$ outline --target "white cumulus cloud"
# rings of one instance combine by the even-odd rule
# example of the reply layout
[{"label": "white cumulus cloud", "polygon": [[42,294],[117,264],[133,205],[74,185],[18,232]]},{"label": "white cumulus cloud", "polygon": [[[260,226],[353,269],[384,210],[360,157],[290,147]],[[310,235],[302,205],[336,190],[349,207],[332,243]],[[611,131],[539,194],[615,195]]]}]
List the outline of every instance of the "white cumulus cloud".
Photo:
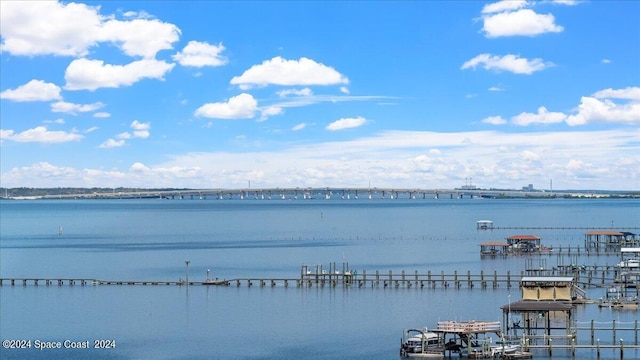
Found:
[{"label": "white cumulus cloud", "polygon": [[640,100],[640,87],[628,87],[623,89],[614,89],[610,88],[598,91],[592,96],[599,99],[609,98],[618,99]]},{"label": "white cumulus cloud", "polygon": [[524,112],[511,118],[511,123],[522,126],[527,126],[533,124],[549,124],[560,123],[564,121],[567,117],[567,115],[561,112],[550,112],[544,107],[539,107],[537,113],[530,113]]},{"label": "white cumulus cloud", "polygon": [[555,24],[555,17],[551,14],[539,14],[530,9],[521,9],[514,11],[509,11],[501,12],[489,15],[483,17],[484,24],[483,29],[486,37],[491,38],[509,36],[534,36],[550,32],[561,32],[565,29],[563,27]]},{"label": "white cumulus cloud", "polygon": [[146,59],[151,59],[155,57],[158,51],[172,49],[172,44],[180,39],[180,29],[176,26],[172,24],[162,22],[156,19],[142,19],[138,18],[128,21],[124,21],[113,19],[108,20],[101,24],[97,40],[114,43],[118,45],[126,55],[133,56],[140,56]]},{"label": "white cumulus cloud", "polygon": [[343,118],[335,121],[326,126],[326,129],[332,131],[342,130],[352,128],[356,128],[364,125],[368,121],[362,117],[356,117],[354,118]]},{"label": "white cumulus cloud", "polygon": [[590,96],[585,96],[581,98],[581,102],[578,106],[577,113],[567,117],[566,121],[570,126],[583,125],[595,122],[601,122],[631,124],[640,124],[640,87],[627,87],[622,89],[614,89],[610,88],[601,90]]},{"label": "white cumulus cloud", "polygon": [[134,120],[131,124],[130,126],[133,131],[133,136],[137,138],[148,138],[150,135],[150,123],[142,123],[137,120]]},{"label": "white cumulus cloud", "polygon": [[221,54],[225,49],[221,42],[219,45],[212,45],[205,42],[190,41],[181,52],[173,55],[173,59],[183,66],[199,67],[210,66],[221,66],[227,64],[228,60],[223,56]]},{"label": "white cumulus cloud", "polygon": [[143,13],[129,13],[128,20],[124,21],[116,19],[114,15],[100,15],[100,6],[91,6],[74,2],[66,3],[54,1],[1,1],[0,6],[0,24],[2,24],[2,50],[15,55],[33,56],[38,55],[51,55],[80,57],[86,56],[91,48],[103,43],[116,44],[126,55],[153,58],[159,50],[171,49],[173,43],[179,40],[180,30],[177,26],[159,21]]},{"label": "white cumulus cloud", "polygon": [[504,71],[508,71],[517,74],[532,74],[533,72],[542,70],[554,64],[550,63],[545,63],[541,58],[530,59],[522,58],[516,55],[511,54],[500,56],[485,53],[479,55],[464,63],[460,69],[464,70],[469,68],[474,69],[481,64],[485,70]]},{"label": "white cumulus cloud", "polygon": [[84,136],[73,131],[72,132],[58,131],[51,131],[42,125],[34,128],[26,130],[20,133],[16,133],[12,130],[2,130],[2,139],[11,140],[17,142],[23,142],[28,143],[28,142],[51,143],[60,143],[74,141],[78,141],[84,138]]},{"label": "white cumulus cloud", "polygon": [[253,118],[257,110],[257,102],[253,97],[253,96],[247,93],[243,93],[231,98],[226,102],[207,103],[203,105],[196,110],[194,115],[197,117],[201,117],[225,119],[244,119]]},{"label": "white cumulus cloud", "polygon": [[502,125],[507,123],[507,121],[503,118],[500,116],[491,116],[482,120],[482,124],[483,123],[494,125]]},{"label": "white cumulus cloud", "polygon": [[125,140],[119,140],[109,139],[99,145],[99,148],[112,148],[121,147],[125,145]]},{"label": "white cumulus cloud", "polygon": [[270,106],[266,108],[261,110],[261,114],[260,119],[262,121],[266,120],[267,118],[271,116],[280,115],[284,113],[284,111],[282,107],[274,106]]},{"label": "white cumulus cloud", "polygon": [[171,70],[175,65],[153,59],[146,59],[135,61],[125,65],[115,65],[105,64],[100,60],[91,60],[83,58],[72,61],[67,68],[65,74],[66,84],[65,89],[72,90],[95,90],[99,88],[117,88],[123,86],[129,86],[142,79],[149,78],[163,80],[165,74]]},{"label": "white cumulus cloud", "polygon": [[60,94],[61,88],[54,84],[39,80],[34,79],[25,84],[20,86],[15,89],[8,89],[0,93],[0,98],[18,102],[35,101],[45,101],[58,100],[62,99]]},{"label": "white cumulus cloud", "polygon": [[304,129],[305,127],[306,129],[307,124],[303,122],[296,125],[290,130],[295,131],[299,131]]},{"label": "white cumulus cloud", "polygon": [[126,139],[130,139],[132,137],[131,133],[127,132],[123,132],[123,133],[118,134],[117,133],[116,138],[126,140]]},{"label": "white cumulus cloud", "polygon": [[313,91],[309,88],[305,88],[301,89],[289,89],[281,90],[275,93],[280,97],[286,97],[291,95],[296,96],[309,96],[313,95]]},{"label": "white cumulus cloud", "polygon": [[333,68],[317,62],[309,58],[303,57],[298,60],[287,60],[281,57],[275,57],[269,60],[265,60],[262,64],[252,66],[241,75],[233,77],[230,82],[233,85],[238,85],[242,89],[248,89],[256,86],[279,85],[287,86],[306,85],[324,85],[347,84],[349,80]]},{"label": "white cumulus cloud", "polygon": [[104,103],[98,102],[91,104],[76,104],[63,101],[59,101],[51,104],[51,112],[65,113],[75,115],[80,112],[91,112],[104,107]]},{"label": "white cumulus cloud", "polygon": [[568,116],[566,121],[569,126],[584,125],[595,122],[625,123],[628,124],[640,124],[640,102],[632,102],[621,104],[616,103],[608,99],[601,100],[594,97],[585,96],[581,98],[581,102],[578,108],[577,114]]},{"label": "white cumulus cloud", "polygon": [[98,37],[99,27],[103,18],[98,14],[100,8],[76,3],[63,4],[56,1],[1,1],[0,6],[0,24],[2,24],[2,50],[15,55],[24,55],[29,56],[50,54],[64,56],[82,56],[88,53],[88,48],[95,45]]},{"label": "white cumulus cloud", "polygon": [[[549,111],[543,106],[539,107],[537,113],[532,113],[524,112],[518,115],[513,116],[510,120],[513,124],[521,126],[526,126],[538,124],[554,124],[563,122],[570,126],[576,126],[585,125],[598,122],[611,123],[617,123],[629,125],[640,124],[640,87],[626,87],[628,88],[616,89],[608,88],[597,92],[590,96],[585,96],[581,97],[580,103],[575,110],[568,114],[561,112],[555,112]],[[482,120],[482,122],[497,125],[506,123],[501,116],[492,116]]]},{"label": "white cumulus cloud", "polygon": [[511,11],[519,9],[528,6],[529,2],[525,0],[504,0],[493,3],[485,5],[482,10],[482,13],[485,14],[500,12]]}]

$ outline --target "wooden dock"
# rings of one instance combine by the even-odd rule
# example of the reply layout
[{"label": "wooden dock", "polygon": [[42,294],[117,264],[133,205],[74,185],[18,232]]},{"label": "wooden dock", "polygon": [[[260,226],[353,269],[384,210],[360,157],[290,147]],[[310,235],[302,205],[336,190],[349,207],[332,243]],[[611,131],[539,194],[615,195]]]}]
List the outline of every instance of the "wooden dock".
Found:
[{"label": "wooden dock", "polygon": [[[577,345],[571,344],[567,345],[563,344],[535,345],[530,345],[526,347],[527,351],[533,350],[546,351],[549,358],[552,358],[555,350],[567,350],[571,351],[571,356],[575,359],[577,350],[596,350],[596,359],[601,359],[601,351],[607,349],[611,349],[619,352],[619,359],[622,360],[625,358],[625,350],[633,350],[637,351],[640,347],[637,345],[625,345],[622,340],[619,344],[586,345]],[[634,355],[632,359],[636,358]]]},{"label": "wooden dock", "polygon": [[[519,287],[522,276],[572,276],[575,285],[585,288],[603,288],[619,284],[620,269],[614,265],[561,265],[551,268],[546,267],[546,259],[528,259],[524,271],[513,274],[509,271],[504,274],[499,274],[495,271],[474,273],[470,271],[449,273],[427,270],[408,272],[379,271],[371,272],[350,269],[346,262],[339,268],[334,261],[325,268],[322,264],[314,265],[303,264],[297,277],[280,277],[276,278],[248,277],[224,279],[210,278],[208,273],[205,281],[165,280],[109,280],[89,278],[40,278],[36,277],[12,278],[0,278],[0,286],[7,285],[14,286],[18,285],[49,286],[123,285],[180,286],[186,285],[197,286],[219,285],[224,286],[264,286],[331,287],[341,286],[350,287],[395,288],[429,288],[433,289],[466,288],[493,289]],[[640,296],[640,283],[626,286],[628,293],[636,292]]]},{"label": "wooden dock", "polygon": [[[408,273],[404,271],[393,273],[390,269],[386,274],[379,271],[369,273],[364,270],[360,272],[352,271],[340,273],[312,273],[304,272],[300,277],[292,278],[272,278],[250,277],[225,279],[212,281],[189,281],[188,285],[195,286],[219,285],[224,286],[245,286],[273,287],[277,286],[318,287],[334,287],[339,286],[381,288],[429,288],[433,289],[464,288],[493,289],[519,287],[520,278],[533,274],[524,271],[514,275],[509,271],[505,274],[499,274],[495,271],[488,273],[483,272],[472,274],[470,270],[463,273],[456,272],[447,274],[442,271],[438,273],[430,271],[420,274],[417,270],[412,273]],[[0,286],[8,285],[13,286],[64,286],[115,285],[183,286],[188,283],[184,280],[108,280],[85,278],[30,278],[0,278]],[[612,271],[604,268],[598,270],[594,267],[587,270],[561,270],[557,269],[545,270],[548,276],[569,275],[574,276],[576,285],[584,287],[596,287],[600,288],[613,285],[615,280]],[[636,292],[640,291],[640,284],[634,287]],[[543,275],[536,271],[536,275]]]}]

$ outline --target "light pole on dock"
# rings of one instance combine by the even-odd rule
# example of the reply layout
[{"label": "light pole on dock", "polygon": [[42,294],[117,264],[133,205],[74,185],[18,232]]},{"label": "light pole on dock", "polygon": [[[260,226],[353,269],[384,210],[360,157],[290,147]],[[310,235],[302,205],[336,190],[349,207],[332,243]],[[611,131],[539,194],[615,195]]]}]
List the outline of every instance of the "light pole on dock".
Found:
[{"label": "light pole on dock", "polygon": [[186,267],[186,283],[187,287],[189,285],[188,274],[188,268],[190,261],[188,260],[185,261]]}]

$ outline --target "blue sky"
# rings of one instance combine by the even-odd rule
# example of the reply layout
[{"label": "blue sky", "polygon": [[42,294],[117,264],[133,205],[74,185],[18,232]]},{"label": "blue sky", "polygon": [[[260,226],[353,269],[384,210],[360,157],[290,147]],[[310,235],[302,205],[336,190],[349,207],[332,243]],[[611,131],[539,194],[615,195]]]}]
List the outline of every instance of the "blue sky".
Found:
[{"label": "blue sky", "polygon": [[132,1],[71,2],[1,1],[0,6],[1,59],[0,70],[1,186],[6,187],[150,187],[233,188],[258,187],[342,187],[454,188],[470,182],[482,188],[519,188],[528,184],[547,190],[552,179],[554,189],[640,189],[640,1],[564,1],[422,1],[284,2]]}]

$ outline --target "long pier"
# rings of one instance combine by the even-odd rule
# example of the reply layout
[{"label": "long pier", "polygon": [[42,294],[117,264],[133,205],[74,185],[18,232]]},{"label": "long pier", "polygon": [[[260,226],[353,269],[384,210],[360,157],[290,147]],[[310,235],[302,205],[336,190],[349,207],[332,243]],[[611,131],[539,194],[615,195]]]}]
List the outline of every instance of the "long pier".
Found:
[{"label": "long pier", "polygon": [[[402,272],[394,274],[391,270],[386,273],[378,272],[368,274],[364,269],[362,272],[350,271],[339,273],[305,272],[298,278],[271,278],[249,277],[201,281],[191,281],[187,282],[183,280],[173,281],[161,280],[108,280],[84,278],[0,278],[0,286],[96,286],[100,285],[145,286],[208,286],[213,285],[222,286],[273,287],[280,286],[287,287],[291,286],[302,287],[335,287],[339,286],[350,287],[391,288],[446,289],[450,288],[491,289],[519,287],[521,276],[542,275],[528,270],[515,275],[509,271],[505,274],[499,274],[495,271],[490,273],[481,272],[473,274],[469,271],[462,273],[445,274],[442,270],[440,273],[429,271],[420,274],[417,270],[412,273]],[[588,270],[580,270],[576,272],[551,272],[543,275],[570,275],[575,277],[574,283],[579,286],[601,288],[614,285],[615,277],[606,276],[609,270],[601,270],[601,276],[594,275],[595,267]],[[626,287],[628,293],[640,294],[640,284]]]}]

